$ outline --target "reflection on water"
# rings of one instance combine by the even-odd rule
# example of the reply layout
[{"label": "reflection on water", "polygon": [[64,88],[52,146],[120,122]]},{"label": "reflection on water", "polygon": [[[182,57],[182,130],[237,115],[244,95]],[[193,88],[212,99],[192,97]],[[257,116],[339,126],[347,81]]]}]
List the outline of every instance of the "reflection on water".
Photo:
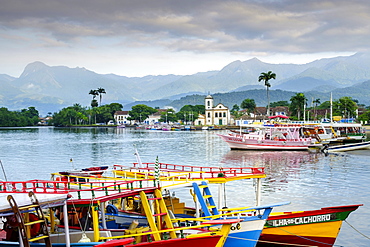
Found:
[{"label": "reflection on water", "polygon": [[[20,180],[38,178],[47,180],[52,172],[97,165],[130,164],[136,161],[133,147],[135,143],[143,162],[154,162],[158,155],[160,162],[176,164],[202,166],[221,166],[225,167],[238,166],[264,166],[267,177],[263,181],[262,204],[268,204],[291,200],[291,204],[277,210],[302,210],[315,209],[328,206],[365,203],[365,205],[349,216],[348,221],[364,234],[370,236],[370,192],[369,181],[370,175],[369,162],[370,150],[362,150],[340,154],[331,154],[327,156],[321,153],[313,153],[302,151],[230,151],[228,145],[219,138],[214,131],[152,131],[115,128],[11,128],[7,129],[1,128],[0,133],[0,157],[9,180]],[[231,207],[250,205],[255,203],[254,180],[231,181],[226,187],[227,192],[227,205]],[[346,246],[369,246],[369,240],[362,237],[347,225],[343,224],[339,239],[336,244]],[[212,190],[215,194],[219,187],[213,186]],[[1,173],[0,179],[5,179]],[[74,162],[69,162],[72,157]]]}]

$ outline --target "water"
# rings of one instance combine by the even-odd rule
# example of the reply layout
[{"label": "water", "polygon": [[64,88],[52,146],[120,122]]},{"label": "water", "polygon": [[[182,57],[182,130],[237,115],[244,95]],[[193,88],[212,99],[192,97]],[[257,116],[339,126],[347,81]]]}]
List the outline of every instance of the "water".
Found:
[{"label": "water", "polygon": [[[267,177],[263,182],[262,203],[266,204],[291,201],[290,205],[278,208],[277,211],[305,210],[337,205],[365,204],[350,215],[347,220],[355,229],[344,222],[335,246],[370,246],[370,240],[358,232],[370,237],[370,190],[369,185],[370,171],[369,167],[370,150],[355,151],[350,153],[326,156],[322,153],[298,152],[281,152],[231,151],[227,145],[217,136],[215,131],[194,131],[190,132],[178,131],[172,132],[109,128],[6,128],[0,129],[0,157],[8,180],[49,179],[50,173],[78,168],[93,166],[120,164],[130,164],[137,161],[133,153],[135,144],[143,162],[155,162],[157,155],[160,162],[185,165],[229,167],[234,166],[264,166]],[[231,182],[227,184],[227,207],[254,205],[253,181],[249,180]],[[1,171],[0,179],[6,179]],[[216,193],[218,188],[210,188]]]}]

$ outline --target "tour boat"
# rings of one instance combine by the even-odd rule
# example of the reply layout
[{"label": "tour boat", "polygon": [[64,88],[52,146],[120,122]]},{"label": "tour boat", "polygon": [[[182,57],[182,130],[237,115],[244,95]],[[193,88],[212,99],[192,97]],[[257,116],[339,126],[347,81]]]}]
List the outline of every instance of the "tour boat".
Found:
[{"label": "tour boat", "polygon": [[232,149],[262,150],[308,150],[309,148],[322,146],[319,144],[315,144],[316,140],[311,137],[303,137],[301,131],[302,133],[302,126],[298,125],[285,125],[275,125],[272,127],[259,127],[256,131],[248,133],[231,133],[227,135],[218,134],[230,147]]},{"label": "tour boat", "polygon": [[317,246],[321,247],[328,246],[333,246],[340,231],[342,223],[349,215],[352,212],[363,204],[359,204],[357,205],[351,205],[331,207],[327,207],[316,210],[291,212],[275,213],[270,214],[261,235],[257,246]]}]

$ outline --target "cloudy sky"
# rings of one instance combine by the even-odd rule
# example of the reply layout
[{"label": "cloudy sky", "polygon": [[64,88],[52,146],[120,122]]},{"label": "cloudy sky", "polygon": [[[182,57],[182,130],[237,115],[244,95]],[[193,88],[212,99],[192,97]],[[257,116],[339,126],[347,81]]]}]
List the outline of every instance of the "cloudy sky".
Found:
[{"label": "cloudy sky", "polygon": [[361,51],[367,51],[370,43],[370,0],[364,0],[199,0],[0,0],[0,73],[19,77],[26,65],[35,61],[41,61],[51,66],[62,65],[70,67],[82,67],[103,74],[112,73],[127,76],[137,76],[169,74],[183,75],[212,70],[218,70],[235,60],[243,61],[256,57],[264,62],[277,63],[306,63],[320,58],[354,54]]}]

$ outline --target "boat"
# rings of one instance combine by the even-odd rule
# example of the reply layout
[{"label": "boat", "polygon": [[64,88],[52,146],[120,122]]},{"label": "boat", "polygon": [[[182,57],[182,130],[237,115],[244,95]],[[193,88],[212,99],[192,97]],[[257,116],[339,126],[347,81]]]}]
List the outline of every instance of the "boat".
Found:
[{"label": "boat", "polygon": [[156,162],[152,163],[135,162],[132,166],[128,166],[115,164],[112,171],[115,175],[125,179],[154,179],[158,177],[159,182],[164,183],[174,181],[181,181],[185,182],[192,181],[201,181],[206,180],[210,183],[223,183],[236,180],[256,178],[263,178],[267,176],[264,172],[264,167],[212,167],[196,166],[180,165]]},{"label": "boat", "polygon": [[[242,219],[241,223],[234,224],[232,230],[226,240],[224,247],[239,246],[255,246],[268,216],[274,207],[288,204],[288,202],[270,205],[259,205],[255,207],[246,207],[235,209],[228,208],[226,213],[220,213],[216,205],[207,183],[204,179],[213,183],[218,183],[222,184],[228,181],[240,179],[254,178],[259,179],[265,177],[262,167],[258,167],[254,168],[250,167],[238,168],[200,167],[167,164],[155,163],[141,163],[142,168],[138,168],[139,163],[135,163],[133,169],[127,170],[124,167],[116,165],[115,174],[138,179],[147,180],[145,179],[157,180],[162,190],[168,190],[177,187],[185,187],[190,181],[197,199],[202,209],[203,215],[199,215],[199,209],[192,210],[192,215],[176,211],[179,205],[173,203],[176,198],[169,198],[171,204],[167,205],[174,210],[174,217],[173,221],[178,221],[179,226],[184,221],[190,222],[202,220],[216,220],[225,219],[229,220]],[[111,209],[109,215],[114,218],[116,224],[127,224],[133,220],[137,220],[138,224],[145,225],[145,218],[149,223],[148,214],[144,215],[137,210],[137,206],[134,206],[135,199],[133,198],[123,204],[122,203],[115,206],[110,205]],[[156,167],[163,171],[160,177],[156,177],[155,173],[159,170],[154,168]],[[101,179],[110,179],[105,177],[100,178],[93,178],[89,181],[92,183]],[[222,204],[222,196],[218,196],[219,201],[218,205]],[[116,176],[117,182],[120,179]]]},{"label": "boat", "polygon": [[[90,167],[81,169],[77,169],[73,170],[58,172],[62,175],[68,176],[69,175],[82,176],[87,177],[100,176],[110,167],[108,166],[93,166],[95,167]],[[60,178],[63,179],[63,176]]]},{"label": "boat", "polygon": [[[43,210],[47,209],[51,210],[57,207],[65,209],[66,201],[69,197],[67,192],[54,189],[46,188],[41,189],[34,187],[34,182],[2,182],[0,193],[0,217],[6,219],[4,229],[4,235],[0,244],[1,247],[9,247],[22,246],[26,247],[33,246],[61,246],[59,247],[69,246],[90,247],[99,244],[98,242],[78,243],[82,236],[75,241],[70,241],[70,235],[64,233],[58,236],[63,243],[57,243],[53,242],[49,231],[53,232],[56,228],[54,223],[47,227]],[[32,189],[26,187],[32,185]],[[46,192],[48,189],[50,193]]]},{"label": "boat", "polygon": [[[330,246],[334,244],[341,228],[342,221],[346,219],[350,213],[356,210],[361,204],[356,205],[352,205],[329,207],[325,207],[317,210],[286,212],[272,212],[267,219],[257,246],[275,246],[273,245],[280,246],[288,245],[290,242],[294,246],[304,245],[315,246]],[[180,171],[184,170],[191,171],[199,171],[200,167],[186,166],[182,167],[181,165],[173,166],[167,166],[172,173],[176,170]],[[218,214],[216,210],[216,215],[220,215],[225,212],[231,212],[232,209],[225,208],[227,209],[218,209]],[[160,174],[161,176],[166,173],[166,168],[165,164],[160,167]],[[203,203],[202,209],[207,212],[210,203]],[[260,195],[258,195],[259,190],[257,186],[257,197],[256,196],[257,205],[259,205]],[[207,194],[199,191],[196,196],[199,198]],[[223,205],[223,201],[219,201],[217,205]],[[260,172],[264,172],[262,168],[258,168]],[[222,198],[222,195],[218,195],[218,199]],[[136,163],[134,167],[139,166]],[[234,168],[230,167],[228,168],[231,170]],[[212,180],[208,180],[213,184]],[[223,191],[222,188],[219,193]],[[200,201],[203,199],[197,199]],[[232,233],[230,235],[232,238]]]},{"label": "boat", "polygon": [[[198,225],[174,227],[160,191],[157,187],[142,187],[142,181],[113,182],[79,182],[32,180],[29,181],[2,182],[2,191],[3,195],[10,192],[16,190],[16,195],[23,195],[29,191],[45,196],[62,197],[65,201],[67,193],[69,199],[63,206],[63,210],[56,204],[50,204],[50,216],[58,218],[62,224],[57,227],[65,232],[53,233],[46,237],[54,246],[69,246],[69,238],[74,242],[79,241],[78,246],[93,246],[102,244],[104,246],[118,246],[117,241],[110,243],[108,242],[117,239],[135,237],[135,245],[129,244],[125,246],[160,246],[176,247],[189,245],[211,247],[222,247],[232,225],[238,224],[242,219],[212,220],[205,220],[199,221]],[[148,226],[144,228],[133,227],[128,229],[107,229],[105,205],[122,198],[139,196],[142,203],[142,209],[148,219]],[[31,240],[32,244],[28,245],[30,238],[23,238],[26,246],[52,246],[47,244],[37,243],[41,238],[37,236]],[[0,241],[0,246],[19,246],[17,241]],[[55,230],[55,221],[50,217],[51,228]],[[19,212],[18,218],[22,217]]]},{"label": "boat", "polygon": [[349,215],[351,212],[355,211],[358,207],[363,206],[361,203],[357,205],[352,205],[329,207],[325,207],[317,210],[301,211],[294,212],[272,213],[268,218],[257,245],[258,247],[271,246],[317,246],[321,247],[328,246],[333,246],[340,231],[342,223]]},{"label": "boat", "polygon": [[240,246],[251,247],[256,246],[264,225],[269,215],[274,207],[290,204],[290,202],[285,202],[277,204],[252,207],[229,208],[217,209],[212,195],[208,186],[207,182],[203,181],[200,185],[193,183],[193,187],[205,218],[241,219],[243,219],[229,234],[224,245],[226,247]]},{"label": "boat", "polygon": [[331,145],[333,146],[328,145],[324,145],[323,149],[322,147],[322,152],[328,153],[337,152],[342,152],[358,150],[365,149],[369,149],[370,147],[370,141],[366,141],[368,142],[361,142],[351,143],[339,145]]},{"label": "boat", "polygon": [[292,125],[282,124],[276,124],[272,127],[261,127],[256,129],[256,131],[248,133],[231,133],[227,135],[222,134],[218,134],[229,146],[232,149],[262,150],[309,150],[310,148],[317,147],[321,146],[321,144],[316,142],[312,137],[303,137],[301,131],[302,133],[302,126],[293,124]]}]

